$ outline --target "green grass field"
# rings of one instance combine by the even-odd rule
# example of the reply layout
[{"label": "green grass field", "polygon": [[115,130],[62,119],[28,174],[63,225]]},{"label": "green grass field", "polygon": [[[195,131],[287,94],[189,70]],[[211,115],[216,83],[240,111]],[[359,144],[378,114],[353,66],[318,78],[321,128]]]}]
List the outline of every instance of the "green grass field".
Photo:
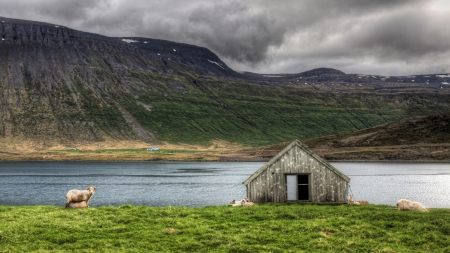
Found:
[{"label": "green grass field", "polygon": [[66,209],[56,206],[0,206],[0,252],[450,252],[450,209],[432,209],[427,213],[415,211],[400,212],[390,206],[378,205],[353,206],[335,205],[263,204],[247,207],[213,206],[195,208],[177,207],[152,207],[125,205],[118,207],[103,207],[84,209]]}]

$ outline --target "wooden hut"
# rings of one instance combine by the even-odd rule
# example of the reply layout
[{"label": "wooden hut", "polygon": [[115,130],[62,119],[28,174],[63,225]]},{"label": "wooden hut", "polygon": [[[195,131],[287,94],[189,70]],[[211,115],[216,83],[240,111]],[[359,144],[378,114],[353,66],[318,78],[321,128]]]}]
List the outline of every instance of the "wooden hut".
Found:
[{"label": "wooden hut", "polygon": [[243,183],[247,188],[247,196],[251,202],[286,202],[291,201],[319,203],[343,203],[347,201],[350,178],[345,175],[337,169],[314,153],[305,146],[299,141],[295,140],[247,179]]}]

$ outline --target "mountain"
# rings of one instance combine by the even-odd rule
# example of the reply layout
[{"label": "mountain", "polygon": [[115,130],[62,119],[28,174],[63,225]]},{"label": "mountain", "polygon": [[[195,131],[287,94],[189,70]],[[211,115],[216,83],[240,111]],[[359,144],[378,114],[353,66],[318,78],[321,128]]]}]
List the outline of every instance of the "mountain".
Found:
[{"label": "mountain", "polygon": [[351,133],[328,136],[306,140],[307,145],[314,149],[328,159],[333,160],[352,160],[356,159],[363,160],[422,160],[431,161],[450,160],[450,113],[437,115],[417,117],[405,119],[375,127],[370,128]]},{"label": "mountain", "polygon": [[326,145],[333,147],[365,147],[384,146],[407,145],[415,145],[421,143],[432,143],[437,144],[450,142],[450,114],[445,114],[417,117],[405,119],[375,127],[370,128],[351,133],[335,135],[336,136],[327,136],[315,139],[314,144],[315,146]]},{"label": "mountain", "polygon": [[75,30],[59,25],[0,17],[0,152],[6,150],[48,149],[56,147],[76,147],[90,145],[101,145],[105,147],[116,147],[162,143],[209,144],[220,141],[252,146],[266,145],[281,142],[352,132],[411,117],[432,115],[449,112],[450,74],[441,74],[395,77],[349,74],[334,69],[322,68],[295,74],[269,74],[241,73],[229,68],[220,58],[208,49],[192,45],[148,38],[128,37],[109,37]]}]

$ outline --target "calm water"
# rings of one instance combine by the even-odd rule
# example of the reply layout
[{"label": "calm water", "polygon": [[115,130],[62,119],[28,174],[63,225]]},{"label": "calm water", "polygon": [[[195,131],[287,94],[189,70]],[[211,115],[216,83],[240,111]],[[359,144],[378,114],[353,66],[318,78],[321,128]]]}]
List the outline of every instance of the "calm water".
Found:
[{"label": "calm water", "polygon": [[[103,206],[127,204],[157,206],[200,206],[228,204],[232,199],[241,199],[246,195],[245,188],[242,182],[246,179],[264,164],[260,162],[251,163],[209,162],[196,163],[178,162],[0,162],[0,205],[64,205],[67,191],[74,188],[83,189],[89,185],[97,185],[97,191],[91,201],[91,206]],[[371,203],[394,205],[399,198],[406,198],[421,202],[427,207],[441,207],[450,208],[450,164],[426,163],[333,163],[333,165],[351,178],[351,190],[357,200],[366,200]]]},{"label": "calm water", "polygon": [[0,205],[39,205],[43,204],[58,205],[64,205],[66,192],[71,189],[84,189],[89,185],[97,186],[97,191],[90,202],[91,206],[119,205],[126,204],[158,206],[200,206],[228,204],[233,198],[238,199],[245,197],[245,187],[241,184],[251,174],[265,163],[185,163],[163,162],[2,162],[0,166]]},{"label": "calm water", "polygon": [[374,204],[385,204],[395,206],[398,199],[404,198],[420,202],[426,207],[433,207],[450,208],[450,164],[446,163],[331,163],[337,168],[351,178],[350,187],[354,195],[356,200],[366,200]]}]

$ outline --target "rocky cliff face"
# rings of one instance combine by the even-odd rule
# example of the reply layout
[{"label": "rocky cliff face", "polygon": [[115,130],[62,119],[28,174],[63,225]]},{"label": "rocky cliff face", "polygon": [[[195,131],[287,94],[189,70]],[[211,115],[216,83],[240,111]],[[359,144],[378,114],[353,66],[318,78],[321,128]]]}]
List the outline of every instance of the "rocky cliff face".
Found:
[{"label": "rocky cliff face", "polygon": [[385,123],[410,116],[428,115],[448,111],[449,105],[450,76],[446,74],[408,77],[392,77],[349,75],[338,70],[322,68],[296,74],[268,75],[236,72],[230,68],[208,49],[191,45],[147,38],[114,38],[78,31],[62,26],[45,23],[4,18],[0,18],[0,138],[3,145],[14,145],[28,141],[43,148],[58,144],[69,147],[78,143],[136,141],[145,142],[163,141],[197,143],[217,139],[243,143],[262,144],[299,139],[352,131]]}]

